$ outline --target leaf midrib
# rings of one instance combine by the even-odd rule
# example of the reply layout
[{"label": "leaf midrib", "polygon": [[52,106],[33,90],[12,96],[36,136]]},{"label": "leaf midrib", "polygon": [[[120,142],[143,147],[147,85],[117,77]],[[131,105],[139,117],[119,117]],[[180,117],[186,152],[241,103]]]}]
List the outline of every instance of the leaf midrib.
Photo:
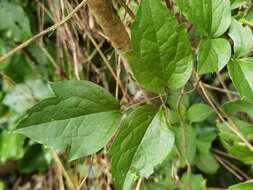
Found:
[{"label": "leaf midrib", "polygon": [[107,111],[97,112],[95,113],[85,114],[73,117],[61,119],[53,120],[45,122],[37,123],[39,124],[34,124],[26,126],[19,128],[21,129],[29,127],[41,125],[49,123],[62,121],[66,120],[75,119],[88,116],[93,115],[99,114],[112,112],[113,113],[122,113],[118,110],[109,110]]}]

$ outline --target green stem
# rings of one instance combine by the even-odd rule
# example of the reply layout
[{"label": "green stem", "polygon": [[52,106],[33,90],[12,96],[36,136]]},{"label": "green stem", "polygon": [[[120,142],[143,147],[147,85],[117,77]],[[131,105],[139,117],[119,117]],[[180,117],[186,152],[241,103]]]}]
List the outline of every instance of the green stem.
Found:
[{"label": "green stem", "polygon": [[240,22],[247,25],[251,27],[253,27],[253,22],[248,20],[244,18],[243,18],[239,20],[241,21]]}]

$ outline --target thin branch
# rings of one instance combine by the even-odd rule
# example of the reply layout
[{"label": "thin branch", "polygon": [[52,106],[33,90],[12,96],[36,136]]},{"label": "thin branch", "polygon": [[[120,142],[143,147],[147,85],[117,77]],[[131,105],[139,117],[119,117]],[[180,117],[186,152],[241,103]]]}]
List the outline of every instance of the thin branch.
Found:
[{"label": "thin branch", "polygon": [[214,155],[214,156],[221,165],[222,165],[230,172],[241,181],[243,181],[243,177],[242,177],[237,173],[229,166],[228,166],[226,162],[224,162],[222,158],[221,159],[218,155]]},{"label": "thin branch", "polygon": [[138,182],[137,183],[136,190],[140,190],[141,189],[142,179],[143,178],[139,178]]},{"label": "thin branch", "polygon": [[122,0],[117,0],[121,6],[125,9],[126,13],[128,13],[129,17],[130,15],[132,19],[135,19],[135,15],[125,2]]},{"label": "thin branch", "polygon": [[224,89],[210,85],[202,82],[202,84],[206,87],[211,89],[217,91],[230,94],[234,95],[239,96],[239,93],[237,92]]},{"label": "thin branch", "polygon": [[71,190],[74,190],[75,189],[72,181],[70,177],[64,167],[57,153],[55,152],[57,151],[52,150],[52,152],[54,160],[55,161],[59,168],[60,169],[61,169],[63,173],[63,177],[64,176],[67,183],[67,184]]},{"label": "thin branch", "polygon": [[66,22],[70,20],[74,15],[77,12],[85,5],[86,5],[87,0],[83,0],[74,10],[61,21],[55,24],[41,32],[37,34],[23,43],[18,46],[10,51],[6,54],[0,57],[0,63],[6,60],[15,54],[19,51],[31,44],[33,42],[39,39],[46,34],[52,32],[62,25]]}]

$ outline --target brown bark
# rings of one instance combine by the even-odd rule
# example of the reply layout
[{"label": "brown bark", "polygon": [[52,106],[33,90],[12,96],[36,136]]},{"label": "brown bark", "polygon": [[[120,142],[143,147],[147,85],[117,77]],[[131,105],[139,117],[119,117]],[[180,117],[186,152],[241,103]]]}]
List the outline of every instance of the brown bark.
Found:
[{"label": "brown bark", "polygon": [[18,171],[18,167],[16,162],[14,161],[9,161],[5,163],[0,163],[0,176],[5,176],[9,174],[14,173],[17,171]]},{"label": "brown bark", "polygon": [[89,8],[96,19],[97,23],[100,25],[103,30],[105,34],[111,42],[114,48],[118,50],[121,54],[130,50],[130,39],[125,27],[124,26],[119,17],[115,12],[113,8],[113,6],[111,0],[88,0],[87,3]]}]

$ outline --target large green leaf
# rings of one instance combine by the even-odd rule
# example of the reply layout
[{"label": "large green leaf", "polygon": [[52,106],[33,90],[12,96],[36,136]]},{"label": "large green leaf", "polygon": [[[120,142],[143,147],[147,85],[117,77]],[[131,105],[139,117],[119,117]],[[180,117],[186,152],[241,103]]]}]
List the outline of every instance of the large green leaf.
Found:
[{"label": "large green leaf", "polygon": [[7,36],[12,38],[15,41],[19,41],[17,42],[23,41],[30,37],[31,37],[31,32],[29,20],[26,14],[22,8],[18,5],[14,3],[6,1],[7,0],[2,0],[0,3],[0,31],[2,30],[8,32]]},{"label": "large green leaf", "polygon": [[253,183],[251,182],[244,182],[246,183],[242,183],[234,185],[228,188],[230,189],[227,190],[252,190],[253,188]]},{"label": "large green leaf", "polygon": [[239,22],[234,19],[233,18],[228,34],[233,41],[233,45],[235,56],[239,57],[247,55],[252,49],[253,45],[253,37],[251,29],[247,26],[244,26]]},{"label": "large green leaf", "polygon": [[138,10],[135,22],[132,29],[132,43],[133,51],[129,52],[127,56],[136,78],[141,85],[148,90],[157,93],[163,93],[166,87],[175,89],[184,85],[188,80],[191,74],[192,68],[192,56],[190,42],[186,31],[182,26],[178,24],[175,17],[171,15],[166,7],[161,0],[143,0]]},{"label": "large green leaf", "polygon": [[192,1],[186,0],[175,0],[176,3],[186,16],[188,17],[195,27],[202,35],[207,36],[218,37],[225,33],[229,26],[231,22],[231,15],[230,4],[229,0],[190,0]]},{"label": "large green leaf", "polygon": [[124,124],[112,146],[110,150],[110,154],[112,162],[112,173],[118,190],[130,190],[134,182],[135,176],[148,177],[153,173],[154,167],[161,163],[171,151],[174,143],[174,135],[169,129],[165,118],[165,114],[163,110],[157,111],[157,109],[152,106],[147,105],[138,108],[131,112],[127,118]]},{"label": "large green leaf", "polygon": [[40,143],[59,149],[70,148],[70,158],[71,160],[92,154],[102,148],[110,139],[113,136],[117,129],[121,118],[120,107],[118,103],[107,91],[91,82],[85,81],[66,81],[53,83],[51,85],[56,97],[46,99],[35,106],[28,111],[28,116],[20,124],[20,128],[18,132],[23,134]]},{"label": "large green leaf", "polygon": [[253,101],[253,60],[251,59],[245,59],[241,60],[232,60],[228,65],[229,74],[232,80],[234,85],[239,92],[242,97],[243,98],[247,97],[249,100]]},{"label": "large green leaf", "polygon": [[198,54],[198,73],[200,74],[204,74],[210,72],[218,72],[226,66],[231,56],[231,47],[229,43],[226,39],[223,38],[211,39],[208,38],[206,39],[201,40],[199,47]]}]

